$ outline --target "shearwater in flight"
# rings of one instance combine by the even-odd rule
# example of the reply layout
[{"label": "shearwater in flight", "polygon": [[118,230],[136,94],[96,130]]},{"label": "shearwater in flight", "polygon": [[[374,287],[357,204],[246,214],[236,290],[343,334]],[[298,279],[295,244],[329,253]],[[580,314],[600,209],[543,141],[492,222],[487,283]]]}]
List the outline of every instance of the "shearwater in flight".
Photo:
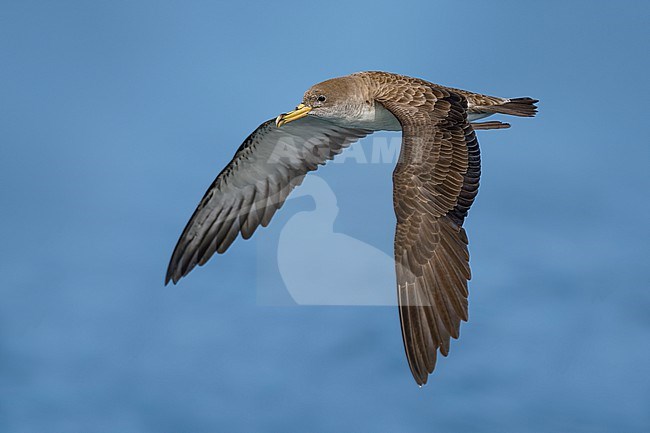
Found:
[{"label": "shearwater in flight", "polygon": [[296,109],[261,124],[243,143],[209,188],[182,233],[171,258],[165,280],[176,283],[196,266],[205,264],[215,252],[224,253],[239,235],[249,239],[259,225],[266,226],[292,190],[300,184],[306,174],[333,158],[352,143],[367,135],[379,130],[402,131],[401,153],[393,173],[393,199],[397,222],[394,244],[398,307],[406,356],[415,381],[424,385],[435,366],[438,350],[444,357],[449,353],[450,337],[459,338],[460,322],[468,319],[468,281],[470,277],[468,240],[462,225],[478,191],[480,172],[480,155],[475,130],[509,128],[509,124],[498,121],[473,122],[496,113],[530,118],[537,113],[536,100],[529,98],[499,98],[442,86],[420,79],[383,72],[361,72],[315,84],[309,89]]}]

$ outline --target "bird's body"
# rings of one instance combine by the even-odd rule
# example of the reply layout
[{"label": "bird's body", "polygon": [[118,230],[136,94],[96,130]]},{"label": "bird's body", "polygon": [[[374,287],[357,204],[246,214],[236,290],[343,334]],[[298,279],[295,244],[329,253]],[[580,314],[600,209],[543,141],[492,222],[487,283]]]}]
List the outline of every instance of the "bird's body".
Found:
[{"label": "bird's body", "polygon": [[316,84],[305,93],[302,103],[295,110],[264,123],[246,139],[231,162],[218,176],[199,205],[180,238],[169,265],[166,280],[176,282],[197,265],[202,265],[216,252],[223,253],[239,234],[248,239],[259,225],[266,226],[293,188],[299,185],[306,173],[315,169],[358,139],[379,130],[402,130],[402,151],[393,175],[393,195],[397,224],[395,236],[395,262],[402,333],[409,366],[417,383],[424,384],[435,365],[437,352],[448,355],[450,338],[458,338],[461,320],[467,320],[467,282],[470,278],[468,243],[462,224],[477,193],[480,174],[480,156],[475,129],[503,129],[509,124],[497,122],[470,123],[496,113],[528,117],[536,114],[535,100],[528,98],[498,98],[441,86],[416,78],[382,72],[362,72]]}]

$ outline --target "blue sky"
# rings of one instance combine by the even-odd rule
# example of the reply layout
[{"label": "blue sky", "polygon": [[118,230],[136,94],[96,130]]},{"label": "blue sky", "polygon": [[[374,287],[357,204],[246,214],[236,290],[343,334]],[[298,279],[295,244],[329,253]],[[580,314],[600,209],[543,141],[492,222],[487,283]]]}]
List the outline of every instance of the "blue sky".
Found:
[{"label": "blue sky", "polygon": [[[647,79],[648,3],[639,1],[514,2],[285,2],[281,3],[4,1],[0,6],[0,196],[2,203],[0,267],[0,430],[16,432],[421,431],[460,432],[647,431],[650,426],[649,278],[645,269],[649,255],[648,150],[644,104],[650,95]],[[425,78],[433,82],[501,96],[531,96],[541,100],[538,118],[512,120],[511,130],[480,133],[483,162],[481,190],[467,222],[472,259],[470,319],[425,388],[416,388],[404,359],[396,309],[388,307],[306,307],[287,302],[275,255],[285,227],[319,205],[302,196],[288,202],[270,226],[171,287],[162,287],[166,264],[179,233],[208,185],[247,135],[263,121],[295,106],[311,83],[362,70],[382,70]],[[335,232],[390,253],[393,224],[389,163],[361,164],[352,158],[317,171],[336,195]],[[370,155],[373,141],[358,144]]]}]

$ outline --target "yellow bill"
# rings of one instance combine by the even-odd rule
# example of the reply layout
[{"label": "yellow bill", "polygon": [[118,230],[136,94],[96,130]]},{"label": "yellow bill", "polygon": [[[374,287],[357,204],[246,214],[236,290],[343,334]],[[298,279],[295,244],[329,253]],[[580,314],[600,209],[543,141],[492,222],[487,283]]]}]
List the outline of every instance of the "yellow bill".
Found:
[{"label": "yellow bill", "polygon": [[301,118],[306,116],[312,109],[312,107],[307,106],[303,104],[299,104],[294,111],[290,111],[290,112],[279,115],[276,119],[276,123],[277,127],[280,127],[287,123]]}]

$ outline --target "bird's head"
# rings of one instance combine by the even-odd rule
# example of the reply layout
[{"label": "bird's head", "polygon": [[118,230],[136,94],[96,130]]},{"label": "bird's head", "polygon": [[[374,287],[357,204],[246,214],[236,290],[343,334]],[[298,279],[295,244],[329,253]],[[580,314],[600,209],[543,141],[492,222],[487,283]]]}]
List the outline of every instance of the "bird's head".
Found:
[{"label": "bird's head", "polygon": [[302,103],[297,106],[295,110],[279,115],[276,119],[276,125],[280,127],[285,124],[309,115],[325,119],[335,123],[347,122],[359,118],[363,112],[373,106],[374,102],[369,96],[366,88],[360,82],[349,77],[342,77],[328,80],[315,85],[305,92]]}]

